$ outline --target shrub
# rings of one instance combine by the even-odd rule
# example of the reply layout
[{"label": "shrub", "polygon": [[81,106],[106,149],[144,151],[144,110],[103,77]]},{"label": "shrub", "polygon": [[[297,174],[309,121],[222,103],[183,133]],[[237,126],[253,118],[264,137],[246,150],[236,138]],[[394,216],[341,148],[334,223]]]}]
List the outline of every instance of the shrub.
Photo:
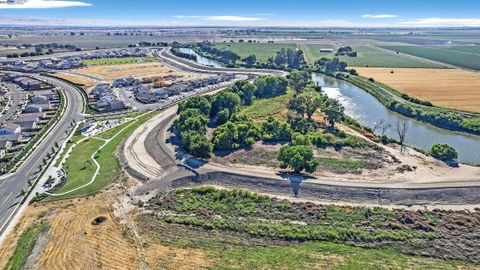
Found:
[{"label": "shrub", "polygon": [[445,161],[450,161],[458,158],[458,154],[456,150],[452,147],[446,144],[437,144],[433,145],[430,151],[430,153],[434,158]]}]

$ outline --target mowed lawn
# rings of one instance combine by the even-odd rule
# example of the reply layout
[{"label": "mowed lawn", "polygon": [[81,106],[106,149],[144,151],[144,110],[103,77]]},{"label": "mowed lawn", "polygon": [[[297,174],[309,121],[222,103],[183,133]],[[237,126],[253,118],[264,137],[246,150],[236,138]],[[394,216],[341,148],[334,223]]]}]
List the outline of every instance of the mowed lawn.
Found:
[{"label": "mowed lawn", "polygon": [[158,61],[158,59],[154,57],[126,57],[122,58],[113,58],[97,59],[83,60],[84,64],[91,66],[92,65],[112,65],[127,64],[142,63],[146,63]]},{"label": "mowed lawn", "polygon": [[267,61],[269,57],[275,57],[276,53],[282,49],[282,48],[287,49],[289,48],[294,49],[296,48],[296,44],[264,43],[251,43],[245,42],[247,43],[216,43],[215,47],[221,50],[229,50],[234,52],[242,58],[244,58],[250,55],[256,55],[257,61],[262,63]]},{"label": "mowed lawn", "polygon": [[444,46],[427,47],[417,46],[381,46],[384,48],[394,51],[419,57],[425,58],[444,63],[466,68],[476,70],[480,70],[480,46],[456,46],[452,47]]},{"label": "mowed lawn", "polygon": [[409,95],[423,100],[427,100],[438,106],[469,111],[480,112],[480,73],[473,72],[456,69],[432,69],[410,68],[357,68],[358,73],[365,77],[372,78],[393,88]]},{"label": "mowed lawn", "polygon": [[[350,46],[358,53],[357,57],[342,56],[338,57],[343,61],[347,62],[348,65],[354,67],[396,67],[409,68],[407,67],[416,68],[442,68],[442,66],[440,65],[429,63],[425,61],[417,60],[406,56],[398,55],[394,52],[389,52],[373,46],[365,45],[360,45],[356,46]],[[331,58],[335,57],[335,53],[321,53],[320,48],[332,48],[335,52],[338,48],[338,46],[326,45],[304,45],[305,54],[310,64],[322,57]]]}]

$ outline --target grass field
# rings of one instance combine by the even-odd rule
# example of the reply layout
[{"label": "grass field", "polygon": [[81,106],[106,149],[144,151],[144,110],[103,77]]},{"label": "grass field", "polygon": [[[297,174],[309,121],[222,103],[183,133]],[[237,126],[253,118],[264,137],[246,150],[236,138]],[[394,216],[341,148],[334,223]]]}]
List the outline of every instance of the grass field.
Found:
[{"label": "grass field", "polygon": [[365,77],[374,79],[404,93],[416,98],[429,101],[438,106],[469,111],[480,112],[480,74],[478,73],[454,69],[434,69],[372,68],[357,68],[358,73]]},{"label": "grass field", "polygon": [[[117,130],[116,136],[109,141],[95,156],[96,161],[100,164],[100,168],[99,173],[92,184],[62,196],[51,196],[46,200],[56,200],[74,197],[89,195],[97,192],[120,178],[121,174],[121,169],[115,154],[117,147],[137,128],[155,114],[155,112],[142,115],[135,123],[130,122],[126,125],[122,126],[122,130]],[[91,181],[96,169],[95,165],[90,157],[106,142],[104,140],[98,139],[92,137],[80,143],[72,152],[64,167],[68,175],[68,179],[67,183],[54,193],[59,194],[64,193],[81,186]],[[112,134],[108,133],[105,137],[111,138]]]},{"label": "grass field", "polygon": [[24,269],[27,260],[35,246],[36,242],[40,235],[48,230],[48,225],[44,224],[38,225],[33,225],[23,232],[18,241],[13,256],[11,256],[6,267],[3,269],[8,270],[17,270]]},{"label": "grass field", "polygon": [[256,122],[264,121],[271,117],[280,120],[287,120],[288,110],[288,102],[293,95],[293,91],[288,90],[287,94],[267,99],[260,99],[254,100],[253,104],[249,106],[243,107],[240,112],[240,116],[246,116],[247,118]]},{"label": "grass field", "polygon": [[125,57],[123,58],[112,58],[98,59],[84,60],[83,63],[89,66],[94,65],[111,65],[126,64],[145,63],[154,62],[158,61],[158,58],[152,57]]},{"label": "grass field", "polygon": [[[372,67],[397,67],[432,68],[440,68],[441,66],[434,64],[421,61],[398,55],[394,53],[387,52],[372,46],[361,45],[351,47],[358,53],[357,57],[340,56],[339,58],[350,66],[357,67],[363,67],[367,66]],[[335,50],[339,48],[329,45],[303,45],[305,54],[309,63],[312,63],[322,57],[331,58],[335,57],[335,53],[321,53],[320,48],[332,48]]]},{"label": "grass field", "polygon": [[432,47],[410,46],[382,46],[382,48],[407,54],[413,55],[419,57],[425,58],[457,66],[475,70],[480,70],[480,46],[470,47]]},{"label": "grass field", "polygon": [[295,44],[265,43],[216,43],[215,47],[222,50],[230,50],[238,54],[242,59],[250,55],[256,55],[257,61],[261,63],[266,62],[269,57],[275,57],[276,53],[283,48],[288,49],[288,48],[295,49],[296,45]]}]

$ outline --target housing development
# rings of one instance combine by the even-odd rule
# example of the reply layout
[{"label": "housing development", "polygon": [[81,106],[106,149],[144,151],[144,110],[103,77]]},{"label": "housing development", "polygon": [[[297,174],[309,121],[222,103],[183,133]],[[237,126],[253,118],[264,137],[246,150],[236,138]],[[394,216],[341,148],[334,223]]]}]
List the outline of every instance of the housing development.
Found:
[{"label": "housing development", "polygon": [[0,269],[478,269],[480,265],[480,34],[479,4],[461,0],[456,5],[439,2],[436,7],[410,0],[394,3],[346,1],[343,7],[329,3],[269,1],[233,3],[210,1],[181,1],[175,4],[146,1],[137,4],[104,0],[79,1],[27,0],[23,1],[0,1]]}]

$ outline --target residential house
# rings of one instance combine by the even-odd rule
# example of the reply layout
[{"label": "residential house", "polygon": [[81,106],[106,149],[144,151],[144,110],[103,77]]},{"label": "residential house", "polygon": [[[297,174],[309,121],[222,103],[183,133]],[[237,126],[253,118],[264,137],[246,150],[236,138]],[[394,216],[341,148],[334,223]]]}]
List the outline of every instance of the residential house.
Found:
[{"label": "residential house", "polygon": [[21,133],[22,130],[20,125],[12,123],[8,123],[1,127],[0,128],[0,135],[4,135],[17,134]]},{"label": "residential house", "polygon": [[5,141],[0,141],[0,150],[7,150],[11,149],[12,145],[12,142],[7,140],[3,140]]}]

